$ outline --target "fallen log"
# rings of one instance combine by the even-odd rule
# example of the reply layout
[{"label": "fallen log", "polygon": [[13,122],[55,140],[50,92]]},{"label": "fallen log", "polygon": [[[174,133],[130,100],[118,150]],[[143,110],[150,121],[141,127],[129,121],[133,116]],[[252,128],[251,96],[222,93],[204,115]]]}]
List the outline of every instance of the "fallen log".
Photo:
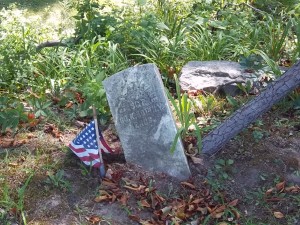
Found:
[{"label": "fallen log", "polygon": [[229,140],[235,136],[241,131],[246,128],[249,124],[253,122],[260,116],[267,111],[276,103],[300,85],[300,61],[294,65],[280,77],[272,83],[268,85],[266,89],[259,95],[240,108],[221,124],[202,139],[202,153],[205,154],[212,155],[218,152]]}]

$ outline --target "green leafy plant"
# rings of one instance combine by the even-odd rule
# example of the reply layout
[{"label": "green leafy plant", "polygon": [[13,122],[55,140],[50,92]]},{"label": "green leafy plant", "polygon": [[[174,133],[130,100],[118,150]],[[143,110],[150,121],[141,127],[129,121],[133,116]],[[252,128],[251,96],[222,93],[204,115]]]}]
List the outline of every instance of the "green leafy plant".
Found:
[{"label": "green leafy plant", "polygon": [[71,187],[69,181],[65,180],[64,174],[64,170],[59,170],[54,174],[53,174],[49,172],[48,177],[46,181],[46,183],[51,184],[55,187],[60,189],[69,191]]},{"label": "green leafy plant", "polygon": [[240,107],[240,103],[234,98],[231,96],[226,96],[226,98],[228,102],[233,108],[235,110],[239,108]]},{"label": "green leafy plant", "polygon": [[237,86],[241,91],[243,91],[244,94],[248,96],[248,95],[251,90],[253,86],[253,81],[252,83],[249,79],[245,84],[238,83]]},{"label": "green leafy plant", "polygon": [[81,173],[83,176],[87,176],[87,175],[91,174],[92,170],[92,166],[88,167],[85,165],[81,163],[80,166]]},{"label": "green leafy plant", "polygon": [[197,102],[196,103],[198,109],[199,107],[200,113],[210,116],[212,116],[212,115],[216,109],[219,103],[216,98],[213,94],[209,94],[205,95],[199,95],[197,99],[194,100],[194,101],[199,101],[200,103],[201,104],[197,104]]},{"label": "green leafy plant", "polygon": [[250,54],[250,55],[246,57],[247,56],[243,56],[245,55],[240,56],[239,61],[240,65],[248,69],[253,70],[255,71],[263,68],[263,58],[259,55],[254,54]]},{"label": "green leafy plant", "polygon": [[229,173],[233,172],[232,171],[232,165],[234,164],[234,160],[230,159],[226,160],[222,159],[220,159],[216,161],[215,168],[217,172],[222,179],[228,179],[229,177]]},{"label": "green leafy plant", "polygon": [[45,101],[42,99],[35,98],[31,100],[28,100],[29,102],[32,106],[35,112],[35,117],[37,117],[37,118],[41,116],[47,117],[49,114],[49,108],[52,104],[52,102],[50,101]]},{"label": "green leafy plant", "polygon": [[[177,77],[175,76],[176,89],[177,97],[177,102],[175,99],[167,90],[167,93],[168,97],[171,102],[173,107],[174,107],[176,115],[179,121],[181,126],[178,130],[173,143],[171,147],[171,152],[174,152],[175,149],[177,144],[178,139],[181,138],[183,139],[188,136],[193,136],[197,138],[197,144],[198,149],[201,149],[202,145],[201,132],[198,126],[195,121],[195,116],[193,112],[192,111],[192,103],[193,102],[188,99],[187,93],[182,94],[181,96],[179,83]],[[193,132],[189,131],[189,127],[194,124],[195,129]]]},{"label": "green leafy plant", "polygon": [[26,121],[28,120],[27,116],[24,112],[24,106],[18,99],[14,98],[10,98],[7,96],[0,96],[0,122],[1,132],[4,134],[8,127],[9,128],[15,131],[21,121]]},{"label": "green leafy plant", "polygon": [[27,225],[26,218],[24,211],[24,201],[26,188],[27,188],[31,180],[34,175],[34,172],[31,172],[29,176],[22,187],[17,189],[17,201],[16,201],[11,197],[12,193],[7,184],[3,186],[5,187],[4,188],[2,192],[2,198],[0,201],[0,206],[2,206],[8,211],[14,208],[16,209],[16,213],[17,213],[16,217],[19,217],[19,220],[23,222],[23,224]]}]

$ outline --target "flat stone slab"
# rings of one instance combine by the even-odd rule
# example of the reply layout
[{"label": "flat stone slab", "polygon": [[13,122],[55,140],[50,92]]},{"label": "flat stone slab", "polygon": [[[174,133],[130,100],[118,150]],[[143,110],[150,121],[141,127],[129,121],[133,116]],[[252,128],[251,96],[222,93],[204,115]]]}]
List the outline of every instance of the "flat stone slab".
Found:
[{"label": "flat stone slab", "polygon": [[234,96],[239,92],[239,90],[236,84],[239,83],[243,83],[249,80],[256,81],[254,80],[258,78],[254,74],[246,72],[244,68],[237,62],[225,61],[219,61],[216,60],[212,61],[190,61],[182,68],[180,78],[179,77],[181,89],[185,91],[196,90],[202,90],[213,93],[218,88],[226,94]]},{"label": "flat stone slab", "polygon": [[158,68],[153,64],[147,64],[129,68],[113,75],[102,82],[105,88],[108,101],[114,120],[115,124],[124,152],[126,161],[132,163],[142,166],[145,170],[163,172],[182,180],[188,179],[191,175],[188,164],[181,141],[178,141],[176,148],[173,154],[169,152],[177,131],[176,125],[171,111]]}]

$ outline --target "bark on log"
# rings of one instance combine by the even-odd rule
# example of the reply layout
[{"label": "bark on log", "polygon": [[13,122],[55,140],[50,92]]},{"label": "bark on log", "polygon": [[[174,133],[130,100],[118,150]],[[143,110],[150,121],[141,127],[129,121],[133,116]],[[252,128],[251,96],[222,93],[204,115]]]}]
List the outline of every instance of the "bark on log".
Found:
[{"label": "bark on log", "polygon": [[250,101],[239,109],[220,125],[203,138],[202,143],[202,153],[212,155],[216,153],[232,138],[254,121],[260,116],[267,111],[277,102],[298,86],[300,85],[300,61],[299,61],[279,78],[272,83],[268,85],[266,89],[258,96]]}]

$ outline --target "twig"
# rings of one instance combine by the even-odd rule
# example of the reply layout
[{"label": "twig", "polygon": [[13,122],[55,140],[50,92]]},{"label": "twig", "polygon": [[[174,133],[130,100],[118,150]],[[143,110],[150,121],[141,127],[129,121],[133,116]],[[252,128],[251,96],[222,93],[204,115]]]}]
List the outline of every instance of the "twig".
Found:
[{"label": "twig", "polygon": [[83,36],[79,36],[75,38],[68,39],[65,42],[56,40],[48,41],[42,43],[38,45],[37,44],[36,50],[39,51],[44,48],[49,47],[68,47],[70,43],[71,44],[77,44],[82,37]]},{"label": "twig", "polygon": [[267,13],[263,11],[254,7],[253,6],[248,4],[249,3],[240,3],[244,5],[245,5],[255,11],[262,14],[263,14]]},{"label": "twig", "polygon": [[69,46],[67,44],[60,41],[48,41],[44,42],[40,44],[36,47],[36,50],[39,51],[44,48],[49,47],[56,47],[60,46],[65,47]]}]

